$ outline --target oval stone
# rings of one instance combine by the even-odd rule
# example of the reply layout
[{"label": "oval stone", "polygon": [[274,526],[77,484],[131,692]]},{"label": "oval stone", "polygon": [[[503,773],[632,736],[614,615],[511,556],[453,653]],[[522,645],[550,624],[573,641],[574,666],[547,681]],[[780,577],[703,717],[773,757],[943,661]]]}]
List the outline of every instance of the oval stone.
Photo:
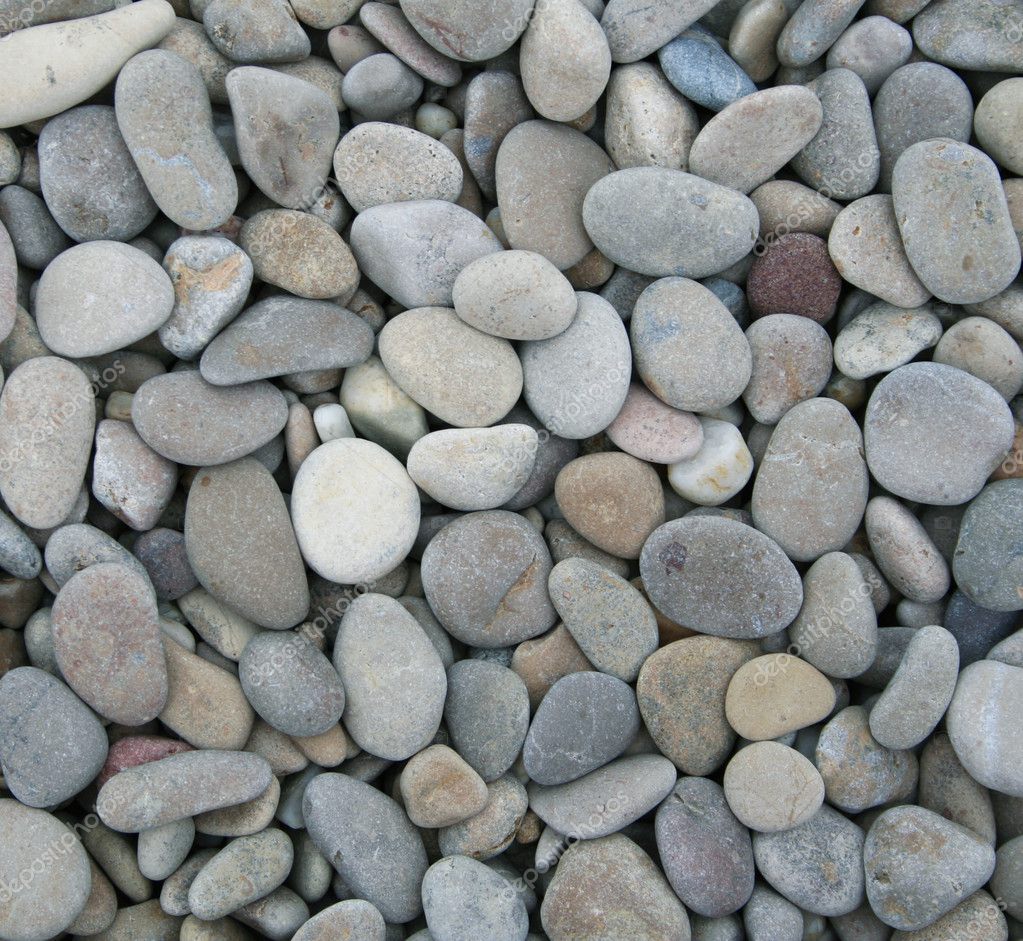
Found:
[{"label": "oval stone", "polygon": [[760,832],[776,832],[797,826],[813,817],[821,807],[825,796],[824,781],[812,762],[795,749],[774,741],[752,742],[740,749],[726,767],[723,779],[724,792],[731,810],[745,826]]},{"label": "oval stone", "polygon": [[994,0],[979,0],[966,4],[945,0],[932,4],[925,4],[925,8],[912,24],[913,37],[921,52],[927,57],[958,69],[972,69],[996,72],[1019,72],[1023,67],[1023,58],[1017,37],[1019,24],[1018,11],[1014,5]]},{"label": "oval stone", "polygon": [[986,487],[968,506],[963,517],[953,559],[953,569],[957,586],[964,594],[978,605],[992,611],[1018,611],[1023,609],[1023,537],[1020,532],[1023,521],[1023,479],[995,481]]},{"label": "oval stone", "polygon": [[828,678],[808,663],[787,653],[775,654],[771,653],[748,661],[737,669],[729,683],[725,699],[725,712],[728,722],[739,735],[751,741],[775,739],[821,721],[834,709],[836,698],[835,690]]},{"label": "oval stone", "polygon": [[483,863],[465,856],[457,855],[438,860],[425,874],[422,887],[424,910],[431,937],[441,941],[453,941],[457,938],[479,936],[498,941],[517,941],[526,937],[529,921],[525,903],[518,893],[508,891],[509,884],[503,876]]},{"label": "oval stone", "polygon": [[401,8],[417,32],[436,49],[445,55],[461,61],[480,62],[496,57],[513,45],[528,24],[532,6],[530,0],[455,0],[439,6],[431,0],[402,0]]}]

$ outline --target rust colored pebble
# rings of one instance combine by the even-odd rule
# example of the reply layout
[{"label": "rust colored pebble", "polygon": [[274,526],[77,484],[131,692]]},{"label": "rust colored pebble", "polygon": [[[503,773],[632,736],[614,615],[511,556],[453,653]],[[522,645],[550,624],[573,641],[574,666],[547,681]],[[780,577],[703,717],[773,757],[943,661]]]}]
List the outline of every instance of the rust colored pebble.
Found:
[{"label": "rust colored pebble", "polygon": [[826,241],[809,233],[798,232],[786,234],[769,244],[765,252],[754,260],[748,277],[747,296],[751,311],[758,317],[779,313],[789,313],[807,317],[819,323],[827,323],[834,315],[843,280],[829,257]]},{"label": "rust colored pebble", "polygon": [[101,788],[110,778],[124,770],[174,755],[183,752],[192,750],[192,746],[182,741],[160,736],[140,735],[126,737],[115,742],[110,748],[105,762],[95,782],[97,788]]}]

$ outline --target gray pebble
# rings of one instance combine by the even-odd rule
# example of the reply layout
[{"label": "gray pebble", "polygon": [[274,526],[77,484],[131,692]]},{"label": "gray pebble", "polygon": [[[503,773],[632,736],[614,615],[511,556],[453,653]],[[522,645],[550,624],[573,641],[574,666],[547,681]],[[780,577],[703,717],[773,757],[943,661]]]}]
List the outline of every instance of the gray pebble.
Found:
[{"label": "gray pebble", "polygon": [[783,65],[794,68],[808,66],[820,59],[850,24],[863,4],[863,0],[811,0],[800,5],[790,18],[779,35],[777,47],[778,58]]},{"label": "gray pebble", "polygon": [[658,60],[662,70],[671,84],[688,99],[712,111],[720,111],[745,96],[756,92],[756,87],[750,78],[722,48],[712,34],[698,26],[684,31],[658,50]]},{"label": "gray pebble", "polygon": [[427,870],[422,887],[424,911],[431,937],[439,941],[457,941],[466,937],[479,935],[495,941],[524,941],[528,930],[528,918],[524,902],[516,895],[507,891],[509,884],[500,875],[476,860],[463,856],[451,856],[440,860]]},{"label": "gray pebble", "polygon": [[1023,511],[1023,481],[1014,479],[998,481],[988,485],[970,504],[964,514],[953,561],[955,579],[959,589],[978,605],[993,611],[1017,611],[1023,608],[1023,598],[1020,588],[1023,583],[1023,556],[1020,551],[1019,529]]},{"label": "gray pebble", "polygon": [[863,81],[869,94],[873,96],[892,72],[907,62],[913,50],[913,40],[910,32],[884,14],[866,17],[854,23],[844,31],[828,51],[826,63],[828,69],[844,68],[854,71]]},{"label": "gray pebble", "polygon": [[900,593],[914,601],[925,603],[939,601],[947,593],[951,579],[947,564],[921,524],[908,508],[890,497],[880,496],[872,499],[867,507],[864,524],[874,558],[885,577]]},{"label": "gray pebble", "polygon": [[18,262],[27,267],[41,270],[69,246],[69,241],[50,213],[44,201],[35,193],[18,185],[13,184],[0,189],[0,224],[4,225],[10,236]]},{"label": "gray pebble", "polygon": [[415,103],[423,92],[423,79],[395,56],[388,53],[377,53],[359,61],[346,73],[342,88],[343,101],[351,110],[370,120],[381,121],[392,118]]},{"label": "gray pebble", "polygon": [[992,0],[982,0],[966,5],[945,0],[934,4],[913,21],[913,37],[920,51],[929,58],[955,68],[1002,72],[1016,72],[1023,68],[1023,55],[1016,40],[1019,24],[1014,7]]},{"label": "gray pebble", "polygon": [[505,775],[487,784],[487,802],[481,811],[461,822],[442,828],[438,833],[438,848],[443,856],[463,855],[482,860],[488,860],[501,854],[512,842],[526,813],[528,804],[526,792],[522,784],[510,775]]},{"label": "gray pebble", "polygon": [[498,150],[505,137],[517,125],[535,117],[518,77],[510,72],[485,70],[474,77],[469,84],[465,95],[464,142],[465,158],[481,190],[490,201],[496,201],[496,163]]},{"label": "gray pebble", "polygon": [[20,579],[33,579],[39,574],[42,564],[42,559],[38,549],[16,522],[5,513],[0,512],[0,568]]},{"label": "gray pebble", "polygon": [[61,525],[52,532],[45,544],[45,558],[46,568],[57,586],[61,587],[78,572],[98,563],[115,563],[132,571],[144,580],[146,572],[131,553],[115,539],[89,524],[77,523]]},{"label": "gray pebble", "polygon": [[749,902],[743,910],[743,924],[749,941],[804,941],[804,916],[800,909],[765,885],[761,884],[756,886]]},{"label": "gray pebble", "polygon": [[333,937],[344,937],[345,932],[350,932],[353,939],[357,937],[361,941],[387,941],[386,925],[378,909],[369,902],[362,899],[346,899],[324,909],[304,923],[294,935],[292,941],[328,941]]},{"label": "gray pebble", "polygon": [[138,862],[140,871],[147,879],[163,881],[180,867],[188,855],[195,837],[195,825],[190,817],[143,831],[138,836]]},{"label": "gray pebble", "polygon": [[965,317],[950,326],[938,343],[933,355],[934,361],[959,368],[987,382],[1008,400],[1013,399],[1023,387],[1023,359],[1020,355],[1018,342],[1002,327],[985,317]]},{"label": "gray pebble", "polygon": [[498,56],[513,45],[528,24],[531,8],[527,0],[455,0],[439,8],[429,0],[405,0],[401,8],[416,30],[436,49],[460,61],[481,62]]},{"label": "gray pebble", "polygon": [[298,23],[290,5],[282,0],[254,0],[244,3],[239,0],[212,0],[206,7],[201,17],[206,33],[218,50],[233,61],[243,63],[267,63],[299,61],[307,57],[310,51],[310,39]]}]

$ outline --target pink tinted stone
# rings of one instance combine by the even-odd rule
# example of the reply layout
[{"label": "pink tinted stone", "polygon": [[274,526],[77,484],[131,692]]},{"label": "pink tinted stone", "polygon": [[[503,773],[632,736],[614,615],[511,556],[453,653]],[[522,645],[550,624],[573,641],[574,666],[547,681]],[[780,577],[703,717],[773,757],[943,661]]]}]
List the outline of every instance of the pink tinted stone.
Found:
[{"label": "pink tinted stone", "polygon": [[635,383],[630,388],[621,410],[606,432],[613,443],[624,451],[640,459],[661,464],[671,464],[693,457],[699,450],[703,442],[703,429],[698,419],[691,413],[672,408],[648,391],[645,386]]}]

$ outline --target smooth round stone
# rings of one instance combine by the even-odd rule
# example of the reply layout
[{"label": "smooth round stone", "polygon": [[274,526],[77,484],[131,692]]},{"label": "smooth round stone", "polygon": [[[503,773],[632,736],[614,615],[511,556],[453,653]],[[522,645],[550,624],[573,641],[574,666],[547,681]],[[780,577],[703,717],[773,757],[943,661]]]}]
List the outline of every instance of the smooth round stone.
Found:
[{"label": "smooth round stone", "polygon": [[992,892],[1006,904],[1006,911],[1018,920],[1018,916],[1023,913],[1023,900],[1020,889],[1023,863],[1023,839],[1017,837],[1006,842],[999,848],[996,858],[996,868],[991,881]]},{"label": "smooth round stone", "polygon": [[605,430],[613,443],[624,451],[642,460],[663,464],[671,464],[692,458],[698,453],[704,442],[703,426],[692,413],[671,408],[651,393],[641,384],[633,383],[616,418]]},{"label": "smooth round stone", "polygon": [[386,941],[386,925],[378,909],[370,903],[361,899],[348,899],[329,906],[305,922],[294,935],[292,941],[328,941],[339,937],[344,938],[347,932],[352,938],[366,939],[364,941]]},{"label": "smooth round stone", "polygon": [[346,74],[342,87],[343,102],[354,112],[370,120],[386,120],[397,115],[414,104],[423,93],[423,79],[398,58],[390,53],[377,53],[355,63]]},{"label": "smooth round stone", "polygon": [[35,269],[43,269],[58,255],[68,247],[68,240],[50,214],[44,202],[36,193],[18,185],[11,185],[0,190],[0,221],[9,232],[18,261],[24,266]]},{"label": "smooth round stone", "polygon": [[509,341],[480,332],[462,321],[452,309],[441,307],[422,307],[401,313],[389,321],[379,335],[378,348],[383,365],[396,384],[414,400],[443,421],[459,427],[482,427],[494,424],[506,415],[518,399],[522,389],[522,365]]},{"label": "smooth round stone", "polygon": [[691,517],[669,521],[654,531],[644,544],[639,563],[644,586],[652,603],[674,621],[714,636],[750,639],[777,633],[793,621],[803,601],[802,588],[798,572],[775,541],[749,526],[721,517]]},{"label": "smooth round stone", "polygon": [[195,836],[195,827],[191,818],[181,820],[142,832],[139,836],[138,847],[138,863],[140,872],[148,879],[161,880],[165,879],[178,869],[187,857],[192,846]]},{"label": "smooth round stone", "polygon": [[867,507],[864,524],[874,558],[882,572],[894,588],[911,600],[922,603],[941,601],[948,591],[950,578],[947,564],[923,526],[907,507],[888,497],[880,496],[872,499]]},{"label": "smooth round stone", "polygon": [[753,850],[758,870],[771,886],[792,903],[811,913],[832,917],[849,913],[862,904],[864,893],[863,855],[864,833],[856,824],[829,806],[823,806],[816,815],[798,826],[776,833],[754,833]]},{"label": "smooth round stone", "polygon": [[174,52],[194,65],[199,71],[211,103],[218,105],[227,104],[227,94],[225,84],[226,75],[236,64],[228,58],[212,43],[201,22],[179,16],[171,30],[156,47]]},{"label": "smooth round stone", "polygon": [[975,834],[921,807],[900,806],[885,811],[871,826],[863,850],[867,897],[874,912],[885,923],[904,932],[927,927],[986,883],[995,868],[995,851]]},{"label": "smooth round stone", "polygon": [[520,753],[529,725],[529,697],[524,683],[512,670],[493,662],[472,659],[459,661],[449,670],[444,719],[453,744],[462,758],[486,781],[494,781],[511,767]]},{"label": "smooth round stone", "polygon": [[649,62],[636,62],[615,68],[611,74],[607,89],[605,123],[605,142],[608,153],[620,169],[638,166],[654,166],[675,170],[687,170],[690,147],[699,130],[695,109],[665,78],[658,68]]},{"label": "smooth round stone", "polygon": [[[961,663],[965,665],[986,657],[994,645],[1007,638],[1014,630],[1015,612],[996,612],[978,605],[960,590],[954,590],[951,595],[944,612],[943,625],[956,636],[959,643]],[[948,547],[948,554],[951,555],[953,547]]]},{"label": "smooth round stone", "polygon": [[491,335],[508,339],[536,341],[555,337],[571,325],[576,315],[577,297],[570,283],[546,258],[534,252],[512,250],[485,256],[471,263],[460,272],[453,286],[453,305],[458,316],[471,326]]},{"label": "smooth round stone", "polygon": [[365,363],[346,369],[339,398],[354,428],[362,435],[404,460],[415,441],[428,433],[426,414],[423,408],[403,391],[391,377],[378,357],[372,355]]},{"label": "smooth round stone", "polygon": [[[42,810],[28,808],[16,800],[4,799],[0,801],[0,835],[6,848],[0,874],[4,886],[12,889],[7,895],[0,921],[0,934],[10,941],[38,941],[59,936],[73,924],[88,904],[93,883],[89,858],[74,832],[57,818]],[[36,860],[45,860],[38,874],[32,867]]]},{"label": "smooth round stone", "polygon": [[292,487],[291,512],[298,543],[307,564],[322,577],[341,584],[370,583],[395,568],[409,553],[418,530],[420,515],[419,497],[414,484],[402,465],[379,445],[360,439],[337,439],[317,447],[303,462]]},{"label": "smooth round stone", "polygon": [[543,633],[555,623],[556,613],[547,594],[547,580],[553,566],[548,549],[539,533],[520,515],[501,510],[492,510],[463,516],[443,528],[429,543],[422,555],[421,574],[426,597],[435,614],[448,632],[464,643],[483,648],[506,647]]},{"label": "smooth round stone", "polygon": [[664,497],[660,482],[653,468],[630,455],[610,452],[582,456],[567,464],[558,475],[555,485],[555,496],[567,522],[586,539],[605,551],[622,558],[637,559],[645,541],[664,520]]},{"label": "smooth round stone", "polygon": [[215,228],[225,222],[235,210],[238,193],[236,179],[229,160],[215,135],[210,105],[199,70],[191,63],[170,50],[156,49],[141,53],[131,59],[120,72],[116,86],[115,107],[119,129],[150,194],[163,213],[183,228],[200,231]]},{"label": "smooth round stone", "polygon": [[1008,79],[992,87],[979,102],[974,118],[976,136],[984,151],[1006,169],[1015,174],[1023,173],[1023,154],[1013,129],[1020,124],[1022,99],[1021,92],[1022,83],[1017,79]]},{"label": "smooth round stone", "polygon": [[438,835],[438,848],[443,856],[463,855],[482,860],[489,860],[503,852],[513,841],[528,809],[528,801],[525,789],[515,778],[507,775],[487,785],[488,796],[487,803],[482,811],[462,822],[443,829]]},{"label": "smooth round stone", "polygon": [[913,40],[909,31],[900,26],[886,15],[867,16],[848,27],[828,51],[826,63],[829,70],[842,68],[852,70],[861,78],[869,94],[873,96],[892,72],[906,63],[913,51]]},{"label": "smooth round stone", "polygon": [[407,462],[409,476],[426,492],[444,506],[463,511],[495,509],[508,501],[524,486],[531,472],[538,446],[537,432],[528,426],[519,424],[503,424],[491,428],[469,429],[449,429],[433,432],[419,439],[410,450]]},{"label": "smooth round stone", "polygon": [[4,133],[0,140],[0,180],[6,185],[17,182],[21,174],[21,151],[9,134]]},{"label": "smooth round stone", "polygon": [[841,549],[851,539],[862,519],[867,500],[869,477],[862,453],[863,441],[859,427],[845,406],[831,399],[817,398],[796,405],[782,417],[772,435],[754,482],[751,507],[756,527],[774,540],[795,561],[812,561],[825,553]]},{"label": "smooth round stone", "polygon": [[721,786],[707,778],[689,777],[679,781],[658,809],[655,818],[656,841],[662,865],[675,893],[688,909],[704,917],[719,918],[737,911],[747,902],[754,887],[755,872],[750,834],[730,810]]},{"label": "smooth round stone", "polygon": [[868,403],[864,421],[865,455],[872,474],[879,484],[897,497],[944,507],[964,503],[976,495],[1010,448],[1014,430],[1011,415],[1000,395],[986,383],[956,368],[934,363],[910,363],[891,372],[878,383]]},{"label": "smooth round stone", "polygon": [[251,453],[275,437],[283,428],[287,420],[287,402],[278,390],[266,382],[256,382],[225,388],[208,384],[196,369],[160,375],[146,381],[135,394],[132,405],[132,420],[140,436],[156,452],[173,461],[194,466],[208,466],[230,462]]},{"label": "smooth round stone", "polygon": [[0,395],[0,490],[9,512],[23,525],[41,529],[56,527],[70,515],[79,496],[89,461],[95,418],[93,389],[84,372],[75,365],[57,357],[43,356],[25,361],[9,375]]},{"label": "smooth round stone", "polygon": [[516,892],[508,892],[509,883],[497,872],[477,860],[458,855],[441,859],[426,871],[422,887],[424,911],[431,937],[440,941],[456,941],[461,938],[479,935],[499,941],[524,941],[528,930],[528,917],[525,904]]},{"label": "smooth round stone", "polygon": [[958,588],[978,605],[993,611],[1017,611],[1023,609],[1023,593],[1019,590],[1023,582],[1023,554],[1020,550],[1020,524],[1023,507],[1023,479],[998,481],[987,486],[967,508],[963,518],[953,560],[955,578]]},{"label": "smooth round stone", "polygon": [[0,567],[18,579],[32,579],[39,575],[42,564],[42,560],[39,550],[17,522],[5,513],[0,512]]},{"label": "smooth round stone", "polygon": [[415,129],[379,122],[367,122],[357,126],[343,136],[333,156],[334,172],[346,199],[357,212],[382,204],[412,200],[443,200],[454,202],[461,192],[463,175],[459,162],[447,147]]},{"label": "smooth round stone", "polygon": [[533,782],[529,786],[529,807],[546,823],[558,832],[580,839],[593,839],[616,832],[639,818],[661,802],[670,792],[676,781],[676,770],[669,760],[660,755],[641,754],[620,758],[574,781],[551,787],[544,787]]},{"label": "smooth round stone", "polygon": [[823,56],[849,25],[862,5],[862,0],[814,0],[807,6],[799,6],[780,33],[777,44],[777,55],[782,65],[792,68],[799,68],[811,65]]},{"label": "smooth round stone", "polygon": [[258,0],[245,4],[235,0],[214,0],[206,6],[201,18],[208,36],[218,50],[234,62],[270,63],[299,61],[307,57],[310,51],[310,40],[297,21],[291,6],[279,0]]},{"label": "smooth round stone", "polygon": [[764,253],[756,257],[751,267],[747,283],[747,295],[751,310],[756,317],[779,313],[789,313],[807,317],[819,323],[827,323],[835,313],[842,280],[829,256],[826,242],[811,233],[793,232],[781,236],[768,245]]},{"label": "smooth round stone", "polygon": [[[732,934],[723,934],[720,939],[715,935],[708,935],[708,941],[734,941],[747,937],[752,941],[802,941],[804,934],[804,913],[782,896],[774,892],[763,882],[756,886],[750,899],[743,911],[742,922],[731,927]],[[746,934],[741,934],[744,927]]]},{"label": "smooth round stone", "polygon": [[962,672],[946,716],[946,727],[957,756],[970,775],[979,783],[993,790],[1016,797],[1023,797],[1023,760],[1019,738],[1013,730],[1023,701],[1023,668],[991,660],[981,660],[967,666]]},{"label": "smooth round stone", "polygon": [[77,573],[62,587],[53,605],[52,624],[55,654],[62,676],[81,698],[105,719],[125,725],[140,725],[152,720],[162,711],[167,695],[167,678],[155,594],[147,579],[133,570],[113,563],[101,563]]},{"label": "smooth round stone", "polygon": [[725,698],[725,712],[728,722],[739,735],[751,741],[774,739],[814,724],[829,715],[835,705],[836,697],[833,685],[822,673],[805,661],[786,653],[760,656],[745,663],[733,674]]},{"label": "smooth round stone", "polygon": [[429,828],[445,827],[462,821],[482,811],[488,801],[488,791],[481,777],[458,753],[444,745],[432,745],[411,758],[400,775],[400,787],[403,803],[410,818],[417,826]]},{"label": "smooth round stone", "polygon": [[1020,355],[1018,343],[1009,333],[996,323],[984,317],[966,317],[951,325],[938,343],[933,355],[933,361],[959,368],[987,382],[1008,400],[1013,399],[1023,387],[1023,359]]},{"label": "smooth round stone", "polygon": [[[345,74],[360,60],[384,51],[383,47],[363,26],[350,22],[331,29],[327,36],[329,50],[332,58],[339,69]],[[343,0],[351,9],[352,14],[361,3],[361,0]]]},{"label": "smooth round stone", "polygon": [[535,116],[522,88],[520,79],[511,72],[486,70],[473,78],[466,89],[464,108],[464,154],[472,174],[489,201],[496,202],[496,161],[498,150],[506,135],[517,125],[531,119]]},{"label": "smooth round stone", "polygon": [[732,23],[728,38],[728,53],[754,82],[764,82],[776,71],[778,64],[775,48],[778,35],[789,18],[789,9],[782,0],[755,0],[739,9]]},{"label": "smooth round stone", "polygon": [[918,802],[921,806],[969,829],[981,836],[993,846],[996,842],[996,824],[991,797],[986,789],[971,777],[959,761],[946,734],[938,733],[929,740],[921,752]]},{"label": "smooth round stone", "polygon": [[459,65],[446,55],[441,54],[422,38],[410,24],[401,11],[388,4],[375,2],[360,5],[359,18],[368,31],[390,51],[425,79],[442,86],[450,87],[458,84],[462,74]]},{"label": "smooth round stone", "polygon": [[428,864],[421,836],[397,803],[372,786],[343,774],[325,773],[316,776],[305,790],[303,801],[303,817],[310,836],[354,894],[372,903],[387,921],[400,924],[411,920],[421,913],[420,886]]},{"label": "smooth round stone", "polygon": [[[749,94],[730,105],[708,121],[693,142],[689,155],[689,168],[691,172],[716,183],[747,193],[769,179],[810,144],[821,127],[823,116],[821,102],[809,86],[783,85]],[[751,139],[763,142],[752,155],[745,146]]]},{"label": "smooth round stone", "polygon": [[462,269],[479,258],[501,250],[500,242],[479,218],[460,206],[440,200],[416,200],[374,206],[358,214],[351,228],[351,243],[360,271],[402,305],[409,308],[451,305],[453,284]]},{"label": "smooth round stone", "polygon": [[668,405],[688,411],[710,412],[730,404],[742,394],[751,376],[752,358],[749,345],[734,317],[709,289],[687,278],[665,278],[653,283],[638,298],[630,324],[630,333],[638,371],[646,386]]},{"label": "smooth round stone", "polygon": [[404,760],[428,745],[440,723],[447,687],[443,665],[433,645],[414,617],[395,601],[382,595],[371,594],[356,598],[343,618],[334,650],[333,662],[341,678],[346,696],[344,716],[345,728],[358,745],[371,754],[391,760]]},{"label": "smooth round stone", "polygon": [[35,312],[40,334],[47,347],[57,354],[70,357],[96,356],[115,351],[133,343],[157,329],[169,318],[174,303],[174,292],[169,278],[160,266],[139,249],[123,243],[103,240],[75,246],[60,254],[43,272],[36,295]]},{"label": "smooth round stone", "polygon": [[635,167],[606,175],[590,188],[583,205],[583,220],[587,233],[601,252],[615,263],[640,274],[662,277],[704,278],[722,272],[748,254],[756,240],[759,227],[756,209],[747,196],[685,172],[652,167]]},{"label": "smooth round stone", "polygon": [[619,316],[607,301],[589,292],[574,294],[578,304],[574,319],[567,329],[548,339],[526,342],[520,348],[525,398],[531,410],[547,429],[562,438],[583,439],[604,430],[619,413],[626,397],[632,369],[628,336]]},{"label": "smooth round stone", "polygon": [[35,807],[48,807],[58,805],[83,790],[96,776],[106,759],[107,745],[105,732],[93,712],[59,679],[35,667],[21,666],[7,672],[0,681],[0,759],[7,789],[23,804]]},{"label": "smooth round stone", "polygon": [[615,62],[629,63],[642,59],[656,51],[687,27],[702,17],[714,6],[713,0],[681,0],[677,2],[658,2],[651,4],[638,0],[609,0],[601,17],[601,24],[607,36]]},{"label": "smooth round stone", "polygon": [[45,566],[57,586],[62,586],[79,571],[98,563],[116,563],[134,572],[145,581],[145,571],[128,550],[113,538],[88,524],[80,523],[59,526],[50,535],[45,546]]},{"label": "smooth round stone", "polygon": [[866,809],[908,798],[916,785],[918,774],[918,763],[913,753],[905,750],[892,750],[883,746],[872,737],[867,710],[860,706],[850,706],[837,713],[821,730],[814,752],[814,761],[823,779],[829,803],[848,813],[857,813]]},{"label": "smooth round stone", "polygon": [[986,892],[979,890],[957,905],[949,912],[926,927],[910,932],[897,932],[892,936],[899,941],[937,941],[941,939],[963,937],[972,934],[979,941],[1001,941],[1009,937],[1006,917],[1000,904]]},{"label": "smooth round stone", "polygon": [[658,61],[668,81],[689,100],[712,111],[719,111],[757,90],[751,79],[721,47],[712,35],[700,26],[683,31],[658,50]]},{"label": "smooth round stone", "polygon": [[584,115],[603,95],[611,69],[611,53],[606,35],[595,18],[582,4],[563,0],[550,0],[534,8],[520,46],[520,66],[523,86],[529,101],[541,116],[553,121],[572,121]]},{"label": "smooth round stone", "polygon": [[765,248],[788,232],[805,232],[826,238],[841,208],[840,204],[799,182],[788,180],[769,180],[749,194],[757,209],[760,219],[760,235]]},{"label": "smooth round stone", "polygon": [[266,196],[285,208],[306,210],[324,193],[340,131],[339,112],[327,92],[302,79],[273,70],[253,67],[240,67],[230,70],[226,83],[240,160],[247,175]]},{"label": "smooth round stone", "polygon": [[687,500],[702,506],[717,506],[730,500],[746,486],[753,471],[753,459],[739,429],[730,422],[707,418],[699,418],[704,440],[700,450],[691,458],[671,464],[668,469],[668,481],[673,491]]},{"label": "smooth round stone", "polygon": [[[1020,267],[1020,252],[996,166],[986,154],[966,144],[940,138],[911,145],[899,157],[892,174],[892,190],[895,212],[907,256],[922,283],[939,299],[956,304],[981,302],[995,296],[1011,283]],[[966,222],[955,240],[933,238],[949,218],[961,216]]]},{"label": "smooth round stone", "polygon": [[580,262],[594,248],[583,215],[584,201],[591,187],[614,170],[614,166],[607,154],[586,135],[571,127],[543,121],[525,121],[509,131],[498,149],[495,168],[497,200],[506,237],[511,248],[537,252],[562,271]]},{"label": "smooth round stone", "polygon": [[664,937],[690,938],[689,920],[686,911],[656,864],[641,848],[624,835],[615,834],[601,839],[586,839],[571,845],[559,861],[553,879],[546,892],[540,910],[543,927],[551,941],[569,941],[580,938],[627,937],[633,941],[655,941]]},{"label": "smooth round stone", "polygon": [[759,741],[740,749],[725,768],[723,780],[724,793],[731,810],[743,825],[760,832],[777,832],[798,826],[813,817],[821,807],[825,794],[824,781],[812,762],[794,749],[774,741]]},{"label": "smooth round stone", "polygon": [[[973,305],[964,305],[965,312],[974,315],[982,316],[991,320],[1011,334],[1017,340],[1023,339],[1023,291],[1013,285],[1000,294],[984,302]],[[1006,187],[1006,193],[1011,192],[1011,188]]]},{"label": "smooth round stone", "polygon": [[506,3],[495,0],[456,0],[440,7],[428,0],[404,0],[401,4],[402,11],[419,34],[432,46],[445,55],[460,61],[479,62],[497,57],[512,46],[529,23],[532,7],[526,0],[512,0]]},{"label": "smooth round stone", "polygon": [[321,369],[345,368],[366,361],[373,349],[373,332],[367,323],[356,314],[331,302],[280,295],[257,302],[229,324],[207,347],[200,360],[200,372],[206,381],[218,386],[234,386],[262,379]]},{"label": "smooth round stone", "polygon": [[40,182],[47,207],[61,228],[78,242],[100,239],[127,240],[139,234],[155,216],[157,208],[121,135],[113,108],[108,106],[90,105],[70,110],[48,121],[40,133],[38,147]]},{"label": "smooth round stone", "polygon": [[[5,226],[0,221],[0,335],[6,339],[14,328],[18,310],[18,271],[16,254],[9,234]],[[5,360],[4,366],[9,366]]]},{"label": "smooth round stone", "polygon": [[156,453],[143,442],[129,422],[105,419],[98,424],[96,434],[96,452],[93,464],[92,492],[96,499],[114,515],[135,530],[147,530],[155,526],[172,498],[177,482],[177,469],[174,464]]},{"label": "smooth round stone", "polygon": [[969,140],[973,125],[974,112],[973,99],[967,86],[959,75],[939,64],[925,61],[910,63],[896,70],[883,84],[875,97],[873,111],[881,161],[879,189],[891,193],[892,172],[899,156],[909,147],[919,142],[936,138],[947,138],[964,142]]},{"label": "smooth round stone", "polygon": [[913,20],[913,37],[920,51],[929,58],[955,68],[1002,72],[1017,72],[1023,65],[1023,56],[1015,39],[1018,25],[1013,6],[993,0],[979,0],[975,4],[964,5],[945,0],[934,4],[920,16]]}]

